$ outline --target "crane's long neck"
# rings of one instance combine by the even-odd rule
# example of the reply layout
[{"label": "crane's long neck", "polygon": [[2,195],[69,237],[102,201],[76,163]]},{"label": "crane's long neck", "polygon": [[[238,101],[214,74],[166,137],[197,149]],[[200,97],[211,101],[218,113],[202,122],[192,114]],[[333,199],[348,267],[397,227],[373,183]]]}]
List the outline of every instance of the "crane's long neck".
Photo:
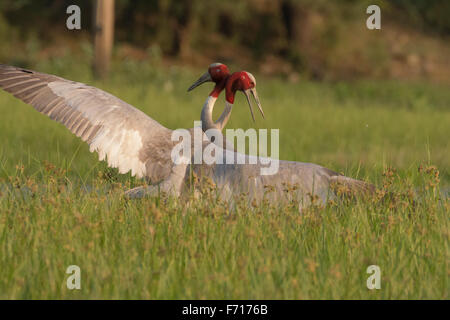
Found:
[{"label": "crane's long neck", "polygon": [[212,116],[213,111],[214,107],[217,97],[211,96],[210,94],[206,100],[201,113],[202,126],[202,130],[205,131],[209,129],[217,129],[222,131],[225,126],[230,118],[233,104],[226,102],[224,110],[221,115],[216,122],[213,121]]}]

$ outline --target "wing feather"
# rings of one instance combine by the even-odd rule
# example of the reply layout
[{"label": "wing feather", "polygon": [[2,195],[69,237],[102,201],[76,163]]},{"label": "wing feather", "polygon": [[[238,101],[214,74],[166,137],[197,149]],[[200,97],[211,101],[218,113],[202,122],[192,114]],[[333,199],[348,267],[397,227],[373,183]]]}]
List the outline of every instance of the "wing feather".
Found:
[{"label": "wing feather", "polygon": [[55,76],[24,69],[0,64],[0,87],[25,102],[30,104],[38,111],[63,124],[73,133],[89,144],[91,152],[98,151],[100,161],[106,159],[109,166],[118,168],[120,173],[125,173],[131,171],[132,175],[149,178],[153,182],[157,182],[165,178],[170,172],[173,165],[170,155],[174,143],[170,139],[172,132],[139,110],[114,96],[97,88]]}]

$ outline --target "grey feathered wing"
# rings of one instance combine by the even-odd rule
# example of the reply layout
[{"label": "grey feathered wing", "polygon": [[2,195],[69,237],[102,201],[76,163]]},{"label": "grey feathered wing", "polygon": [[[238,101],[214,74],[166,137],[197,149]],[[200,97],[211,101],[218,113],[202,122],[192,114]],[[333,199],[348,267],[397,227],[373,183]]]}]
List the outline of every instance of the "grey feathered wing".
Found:
[{"label": "grey feathered wing", "polygon": [[101,160],[107,159],[109,167],[117,167],[120,173],[130,172],[138,178],[146,176],[153,183],[161,181],[169,175],[173,166],[171,159],[171,152],[173,145],[171,138],[172,130],[166,128],[139,110],[114,96],[97,88],[55,76],[24,69],[0,64],[0,87],[26,103],[31,105],[38,111],[63,124],[73,133],[89,144],[91,152],[97,151]]}]

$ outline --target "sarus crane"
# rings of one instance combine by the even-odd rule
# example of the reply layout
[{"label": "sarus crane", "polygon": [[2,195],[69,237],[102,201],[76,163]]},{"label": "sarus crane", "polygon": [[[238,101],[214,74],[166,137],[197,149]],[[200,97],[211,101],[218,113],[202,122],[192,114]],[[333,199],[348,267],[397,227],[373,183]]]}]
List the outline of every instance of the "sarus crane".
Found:
[{"label": "sarus crane", "polygon": [[[289,195],[290,201],[294,197],[302,207],[310,204],[312,194],[323,202],[335,196],[332,186],[338,184],[358,193],[372,192],[374,188],[371,184],[344,176],[317,164],[288,161],[279,161],[279,171],[273,175],[260,175],[262,164],[261,156],[256,163],[251,165],[250,156],[224,148],[220,151],[222,158],[245,158],[244,163],[236,161],[232,164],[226,162],[209,164],[204,163],[198,164],[188,161],[173,161],[171,154],[176,142],[171,139],[173,131],[165,127],[138,109],[110,94],[97,88],[51,75],[6,65],[0,65],[0,87],[32,106],[38,111],[63,124],[73,133],[89,144],[91,152],[97,151],[101,160],[107,159],[109,167],[117,167],[120,173],[129,173],[139,178],[146,177],[153,185],[134,188],[126,192],[127,197],[138,198],[147,195],[156,195],[162,192],[175,195],[179,195],[190,190],[191,174],[210,179],[215,185],[219,196],[225,200],[231,200],[237,195],[247,194],[248,201],[260,200],[267,196],[266,188],[271,187],[273,191],[269,193],[269,198],[280,202],[284,200],[286,184],[293,186],[294,193]],[[203,129],[214,128],[222,130],[229,118],[237,91],[243,92],[246,96],[251,110],[250,95],[252,95],[260,111],[264,115],[256,90],[256,80],[249,72],[243,71],[216,78],[217,67],[224,68],[223,64],[212,64],[208,70],[208,74],[201,77],[191,88],[195,87],[206,81],[214,81],[216,85],[204,104],[201,114]],[[222,89],[226,94],[226,108],[217,122],[212,121],[212,109]],[[205,148],[211,142],[207,138],[202,143]]]}]

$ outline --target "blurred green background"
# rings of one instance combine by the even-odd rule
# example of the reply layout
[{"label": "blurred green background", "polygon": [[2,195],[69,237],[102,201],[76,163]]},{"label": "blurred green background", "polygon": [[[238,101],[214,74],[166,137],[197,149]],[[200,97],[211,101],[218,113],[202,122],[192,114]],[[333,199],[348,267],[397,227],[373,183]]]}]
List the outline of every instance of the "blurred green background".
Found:
[{"label": "blurred green background", "polygon": [[[115,41],[114,58],[144,60],[156,64],[165,63],[202,67],[213,61],[218,61],[264,74],[285,76],[294,83],[303,77],[320,80],[350,80],[364,78],[422,79],[440,82],[450,82],[450,2],[443,0],[346,0],[336,1],[314,0],[249,0],[231,1],[211,0],[207,1],[193,0],[115,0]],[[0,5],[0,62],[32,67],[39,61],[70,55],[89,55],[92,51],[92,38],[94,1],[56,0],[1,0]],[[66,9],[71,4],[79,4],[82,14],[82,31],[70,31],[65,27]],[[381,6],[382,30],[368,30],[366,26],[366,9],[371,3]]]}]

